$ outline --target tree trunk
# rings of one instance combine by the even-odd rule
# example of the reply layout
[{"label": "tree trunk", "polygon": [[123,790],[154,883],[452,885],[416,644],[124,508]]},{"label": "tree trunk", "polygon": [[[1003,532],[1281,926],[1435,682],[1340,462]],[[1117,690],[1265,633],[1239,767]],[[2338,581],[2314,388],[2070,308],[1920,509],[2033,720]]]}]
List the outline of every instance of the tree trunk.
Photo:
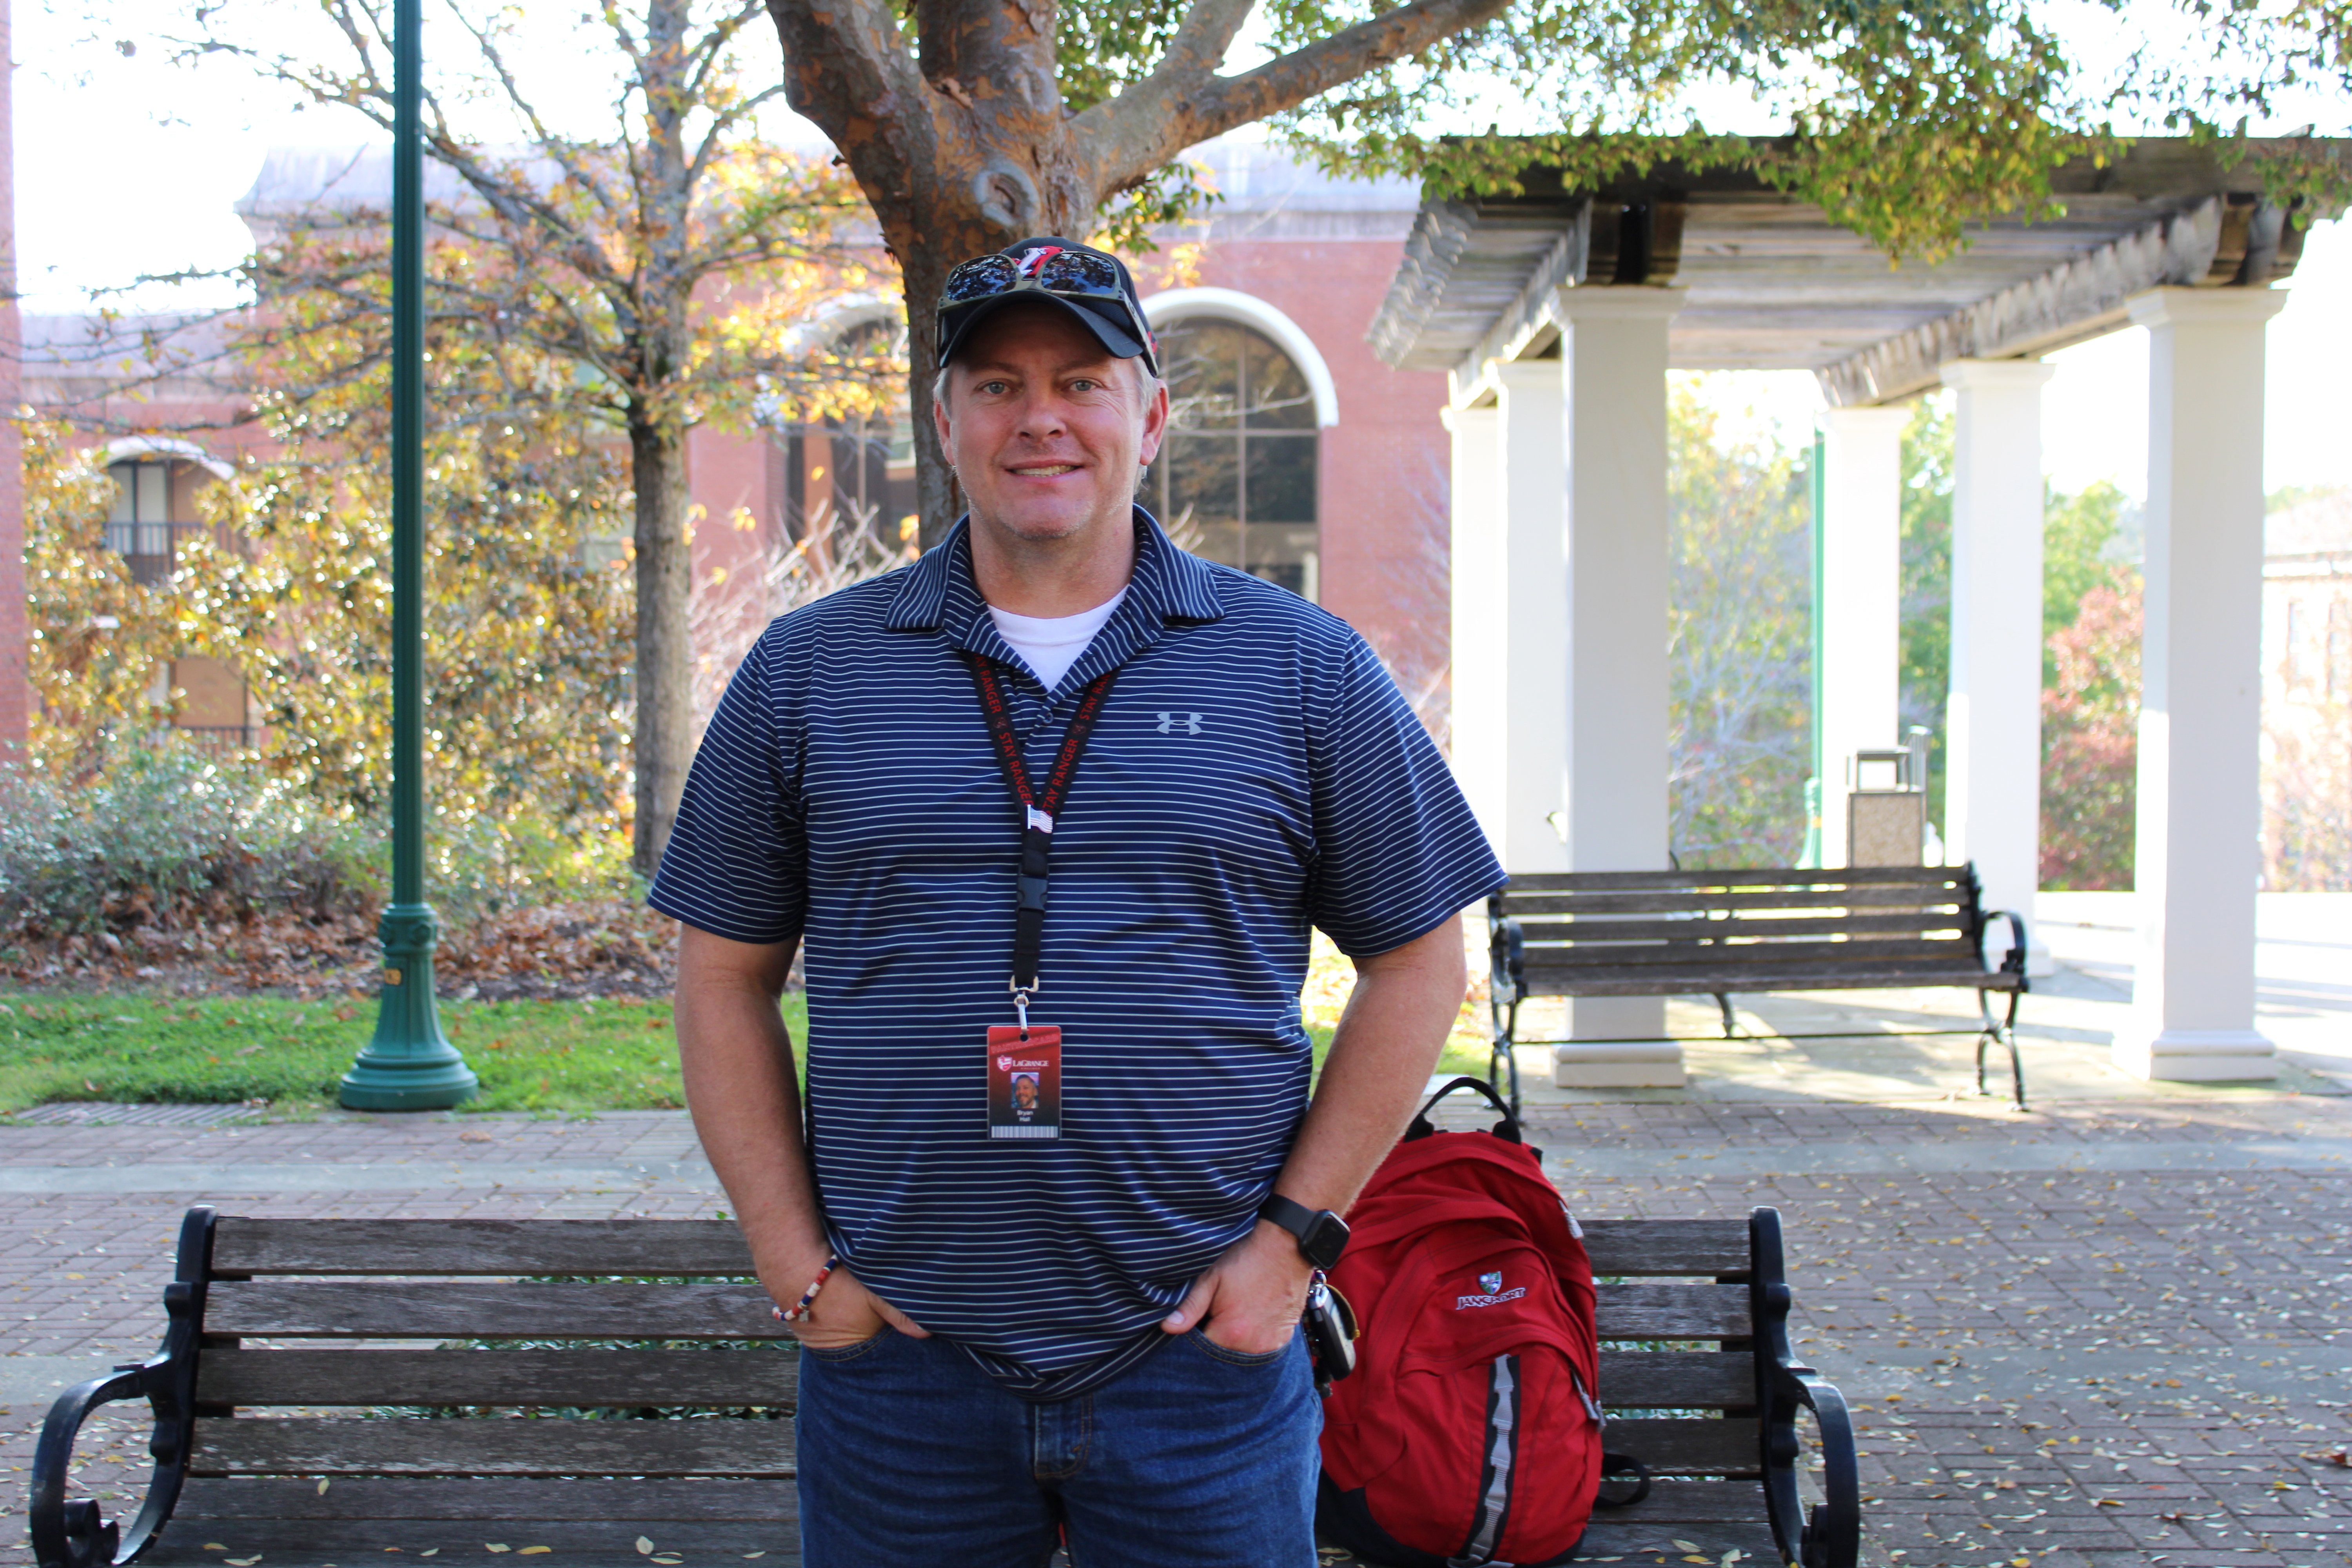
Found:
[{"label": "tree trunk", "polygon": [[922,543],[935,544],[955,520],[956,489],[930,423],[930,387],[937,370],[934,310],[946,274],[957,262],[1043,233],[1083,239],[1092,225],[1098,198],[1096,179],[1063,113],[1055,58],[1052,5],[1045,0],[918,0],[920,65],[908,56],[887,9],[824,11],[786,0],[769,0],[786,47],[788,99],[830,134],[875,207],[884,237],[902,268],[909,332],[910,404],[914,416]]},{"label": "tree trunk", "polygon": [[690,594],[691,552],[688,532],[688,498],[683,429],[670,422],[633,412],[629,423],[635,498],[635,679],[634,869],[649,878],[655,871],[673,829],[692,748]]}]

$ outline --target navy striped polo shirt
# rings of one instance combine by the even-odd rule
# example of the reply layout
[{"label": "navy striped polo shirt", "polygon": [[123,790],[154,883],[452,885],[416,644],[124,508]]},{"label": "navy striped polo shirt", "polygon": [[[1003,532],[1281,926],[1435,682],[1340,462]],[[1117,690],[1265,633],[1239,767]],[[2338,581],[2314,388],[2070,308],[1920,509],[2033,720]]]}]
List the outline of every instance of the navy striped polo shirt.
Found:
[{"label": "navy striped polo shirt", "polygon": [[[1299,1013],[1313,926],[1351,955],[1379,955],[1429,932],[1501,886],[1504,876],[1436,749],[1367,644],[1341,621],[1286,590],[1178,550],[1139,508],[1137,559],[1127,599],[1049,695],[996,631],[970,570],[967,523],[910,566],[840,591],[771,624],[738,668],[698,750],[650,903],[692,927],[749,944],[803,940],[808,994],[807,1087],[815,1175],[833,1246],[863,1282],[1027,1398],[1065,1398],[1107,1381],[1165,1338],[1158,1323],[1223,1250],[1247,1232],[1289,1152],[1309,1093],[1310,1046]],[[988,1137],[986,1029],[1015,1022],[1009,987],[1022,813],[992,751],[964,650],[998,661],[1033,779],[1045,775],[1081,689],[1102,671],[1118,669],[1055,830],[1038,995],[1030,1018],[1063,1029],[1063,1133],[1056,1141]]]}]

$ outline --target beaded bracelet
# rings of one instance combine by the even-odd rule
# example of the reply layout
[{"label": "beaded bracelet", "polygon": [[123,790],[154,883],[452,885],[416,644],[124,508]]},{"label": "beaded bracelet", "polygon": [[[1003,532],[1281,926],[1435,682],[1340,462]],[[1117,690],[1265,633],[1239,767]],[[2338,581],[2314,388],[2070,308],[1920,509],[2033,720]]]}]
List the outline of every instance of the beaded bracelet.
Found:
[{"label": "beaded bracelet", "polygon": [[772,1313],[777,1321],[788,1323],[799,1321],[805,1318],[813,1302],[840,1261],[838,1255],[831,1255],[793,1308],[789,1310],[772,1306]]}]

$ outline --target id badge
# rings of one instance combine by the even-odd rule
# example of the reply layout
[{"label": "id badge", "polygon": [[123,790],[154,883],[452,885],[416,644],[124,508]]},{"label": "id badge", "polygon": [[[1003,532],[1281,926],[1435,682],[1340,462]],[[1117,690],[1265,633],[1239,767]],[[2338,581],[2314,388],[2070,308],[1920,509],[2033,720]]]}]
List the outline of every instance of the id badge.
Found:
[{"label": "id badge", "polygon": [[1018,1026],[993,1026],[988,1029],[988,1129],[992,1139],[1054,1139],[1059,1137],[1061,1110],[1061,1031],[1057,1026],[1032,1025],[1024,1034]]}]

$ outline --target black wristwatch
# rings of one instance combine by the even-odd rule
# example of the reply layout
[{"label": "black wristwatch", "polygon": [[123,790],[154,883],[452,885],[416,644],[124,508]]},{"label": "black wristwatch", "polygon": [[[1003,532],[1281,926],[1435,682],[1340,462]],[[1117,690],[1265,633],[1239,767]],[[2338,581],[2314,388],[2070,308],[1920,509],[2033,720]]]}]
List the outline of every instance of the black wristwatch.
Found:
[{"label": "black wristwatch", "polygon": [[1338,1215],[1328,1210],[1311,1211],[1296,1202],[1276,1194],[1268,1195],[1258,1215],[1297,1237],[1300,1255],[1315,1268],[1327,1270],[1334,1267],[1342,1255],[1349,1237],[1349,1227]]}]

